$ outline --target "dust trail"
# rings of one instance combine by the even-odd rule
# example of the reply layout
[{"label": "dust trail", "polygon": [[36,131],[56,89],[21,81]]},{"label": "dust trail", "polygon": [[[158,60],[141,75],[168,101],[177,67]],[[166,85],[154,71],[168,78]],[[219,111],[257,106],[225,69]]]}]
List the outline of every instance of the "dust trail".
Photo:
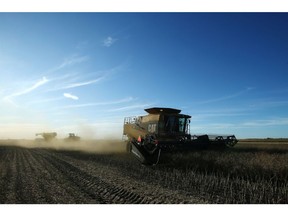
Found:
[{"label": "dust trail", "polygon": [[67,141],[59,139],[55,139],[49,142],[47,142],[43,140],[22,140],[10,139],[8,140],[0,140],[0,145],[13,146],[18,146],[28,148],[46,148],[58,150],[62,150],[81,151],[85,152],[101,154],[116,153],[124,153],[126,150],[126,145],[124,141],[118,140],[89,140],[71,141]]}]

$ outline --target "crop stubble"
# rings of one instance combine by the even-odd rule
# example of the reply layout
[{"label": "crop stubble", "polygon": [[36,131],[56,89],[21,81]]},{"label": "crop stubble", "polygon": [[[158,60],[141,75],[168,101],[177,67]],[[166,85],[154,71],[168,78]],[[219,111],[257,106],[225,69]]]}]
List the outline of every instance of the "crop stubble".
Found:
[{"label": "crop stubble", "polygon": [[[116,169],[109,166],[109,161],[102,160],[104,156],[99,155],[100,161],[95,160],[96,156],[91,160],[86,160],[74,158],[75,152],[63,151],[64,152],[48,149],[34,148],[33,149],[13,146],[0,146],[0,168],[1,172],[0,185],[1,189],[0,194],[0,203],[66,203],[94,203],[99,204],[106,203],[110,204],[131,203],[180,203],[184,201],[192,203],[199,203],[204,202],[199,199],[164,188],[133,179],[127,170]],[[123,162],[119,161],[119,163],[125,163],[126,155]],[[76,154],[83,154],[78,152]]]},{"label": "crop stubble", "polygon": [[118,204],[127,203],[131,204],[172,203],[288,203],[288,167],[287,163],[288,153],[285,143],[280,149],[275,149],[273,145],[269,144],[265,148],[252,145],[243,144],[233,150],[217,151],[197,151],[186,154],[162,155],[159,165],[150,167],[141,166],[132,156],[122,152],[101,154],[97,152],[82,152],[76,149],[72,151],[67,148],[61,150],[57,149],[33,147],[27,148],[12,145],[0,146],[0,203],[73,203]]}]

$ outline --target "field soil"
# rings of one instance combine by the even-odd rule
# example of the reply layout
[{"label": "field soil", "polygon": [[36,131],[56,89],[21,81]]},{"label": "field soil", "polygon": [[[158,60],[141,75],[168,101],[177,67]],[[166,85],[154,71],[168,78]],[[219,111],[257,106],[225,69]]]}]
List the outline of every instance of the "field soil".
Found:
[{"label": "field soil", "polygon": [[138,163],[134,158],[123,151],[124,147],[118,147],[124,144],[122,142],[115,143],[119,145],[113,152],[110,144],[110,150],[101,147],[95,143],[82,143],[83,148],[79,148],[79,144],[58,143],[51,145],[24,141],[9,141],[2,141],[0,148],[0,204],[10,203],[17,204],[77,204],[81,203],[90,204],[135,204],[139,203],[143,204],[158,203],[206,203],[201,197],[188,191],[183,190],[171,189],[160,185],[156,182],[150,181],[151,177],[135,175],[137,170],[150,169],[154,168],[145,167]]},{"label": "field soil", "polygon": [[234,148],[220,149],[198,149],[190,152],[167,154],[161,154],[159,164],[155,166],[143,166],[131,155],[126,152],[125,142],[114,140],[106,140],[71,142],[56,140],[52,142],[21,140],[0,140],[0,204],[14,203],[19,204],[157,204],[167,203],[172,204],[184,203],[197,204],[203,203],[214,204],[287,204],[288,200],[288,139],[246,139],[239,142]]}]

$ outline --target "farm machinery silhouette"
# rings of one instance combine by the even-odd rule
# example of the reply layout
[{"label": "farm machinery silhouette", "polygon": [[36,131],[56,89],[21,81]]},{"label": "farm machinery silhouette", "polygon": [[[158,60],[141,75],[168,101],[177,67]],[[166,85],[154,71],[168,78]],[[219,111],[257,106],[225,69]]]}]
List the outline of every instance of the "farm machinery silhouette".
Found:
[{"label": "farm machinery silhouette", "polygon": [[80,141],[80,137],[75,135],[74,133],[69,133],[69,136],[63,140],[67,141]]},{"label": "farm machinery silhouette", "polygon": [[149,115],[134,117],[128,117],[124,118],[124,124],[123,135],[127,137],[127,151],[132,153],[141,163],[149,165],[157,164],[159,160],[161,152],[170,152],[187,151],[199,148],[226,148],[233,147],[238,141],[234,135],[190,135],[190,123],[191,115],[181,114],[181,110],[170,108],[162,108],[156,107],[154,108],[144,109]]},{"label": "farm machinery silhouette", "polygon": [[[56,132],[44,132],[42,133],[36,133],[36,136],[41,136],[44,138],[38,138],[35,140],[40,141],[50,142],[56,138],[57,134]],[[80,141],[80,137],[75,135],[74,133],[69,133],[68,137],[64,138],[64,141]]]},{"label": "farm machinery silhouette", "polygon": [[[42,133],[36,133],[36,136],[40,136],[38,135],[42,136],[44,141],[49,142],[56,138],[57,134],[56,132],[44,132]],[[39,141],[43,139],[38,138],[38,142]]]}]

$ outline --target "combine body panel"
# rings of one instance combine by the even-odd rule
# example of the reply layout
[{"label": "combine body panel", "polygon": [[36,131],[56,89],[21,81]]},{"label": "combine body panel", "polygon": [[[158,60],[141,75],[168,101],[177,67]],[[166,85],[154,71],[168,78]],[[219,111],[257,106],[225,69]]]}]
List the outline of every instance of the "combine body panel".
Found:
[{"label": "combine body panel", "polygon": [[190,131],[190,122],[191,116],[183,114],[181,114],[181,110],[170,108],[157,108],[144,109],[149,115],[134,117],[126,117],[124,120],[124,126],[123,135],[126,135],[128,139],[127,147],[127,151],[131,152],[139,160],[144,164],[157,164],[160,156],[161,152],[168,152],[185,151],[197,148],[220,147],[232,147],[238,142],[234,135],[223,136],[195,135],[191,136]]}]

